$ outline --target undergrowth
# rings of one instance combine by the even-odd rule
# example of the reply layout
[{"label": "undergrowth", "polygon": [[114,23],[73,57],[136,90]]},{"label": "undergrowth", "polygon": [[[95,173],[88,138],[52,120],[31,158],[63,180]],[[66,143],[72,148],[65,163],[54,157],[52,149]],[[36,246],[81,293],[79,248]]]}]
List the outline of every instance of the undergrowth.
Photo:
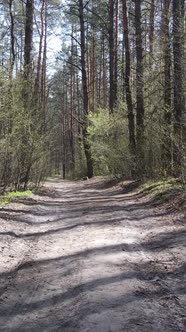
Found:
[{"label": "undergrowth", "polygon": [[172,197],[172,196],[176,195],[185,190],[185,184],[181,181],[179,179],[171,178],[167,178],[169,179],[164,179],[156,181],[148,181],[141,185],[140,188],[142,191],[148,194],[152,194],[156,200],[165,201]]},{"label": "undergrowth", "polygon": [[24,198],[25,197],[29,197],[32,193],[32,191],[28,190],[26,191],[19,191],[9,192],[5,194],[0,196],[0,206],[4,206],[8,204],[12,201],[20,197]]}]

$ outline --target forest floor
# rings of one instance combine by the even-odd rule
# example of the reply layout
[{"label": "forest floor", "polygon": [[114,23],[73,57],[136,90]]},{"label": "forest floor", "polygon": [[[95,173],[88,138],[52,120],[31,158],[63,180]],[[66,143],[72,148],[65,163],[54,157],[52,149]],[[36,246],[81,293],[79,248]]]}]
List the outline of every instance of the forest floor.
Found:
[{"label": "forest floor", "polygon": [[163,205],[153,206],[151,197],[141,192],[131,184],[107,186],[102,179],[96,178],[89,181],[80,181],[72,182],[55,179],[48,180],[40,192],[28,198],[20,199],[0,209],[0,331],[5,332],[107,332],[171,332],[186,331],[186,298],[185,294],[186,288],[185,278],[186,266],[186,233],[184,209],[175,210]]}]

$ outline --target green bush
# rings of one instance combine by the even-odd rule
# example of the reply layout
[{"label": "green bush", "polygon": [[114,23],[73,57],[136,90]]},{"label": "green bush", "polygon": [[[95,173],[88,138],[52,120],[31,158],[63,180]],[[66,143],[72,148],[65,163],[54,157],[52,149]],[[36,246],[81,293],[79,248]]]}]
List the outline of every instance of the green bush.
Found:
[{"label": "green bush", "polygon": [[32,195],[32,191],[28,190],[26,191],[21,191],[9,192],[4,195],[0,195],[0,206],[4,206],[8,204],[12,201],[13,201],[18,198],[22,198],[29,197]]},{"label": "green bush", "polygon": [[89,113],[89,125],[88,130],[94,164],[94,175],[113,175],[117,177],[125,176],[127,177],[131,176],[132,163],[132,159],[129,152],[128,139],[128,131],[126,113],[125,107],[121,106],[120,109],[111,114],[109,112],[107,109],[100,109],[95,113]]},{"label": "green bush", "polygon": [[[20,74],[15,78],[8,80],[5,74],[0,72],[0,91],[1,95],[0,106],[0,185],[0,192],[4,192],[8,187],[8,190],[18,190],[27,187],[23,185],[30,180],[36,184],[38,184],[47,171],[47,159],[49,135],[44,133],[41,128],[42,121],[40,120],[42,111],[34,101],[34,97],[32,89],[30,90],[30,99],[28,104],[26,107],[23,100],[23,87],[25,83]],[[29,85],[32,88],[32,84]]]}]

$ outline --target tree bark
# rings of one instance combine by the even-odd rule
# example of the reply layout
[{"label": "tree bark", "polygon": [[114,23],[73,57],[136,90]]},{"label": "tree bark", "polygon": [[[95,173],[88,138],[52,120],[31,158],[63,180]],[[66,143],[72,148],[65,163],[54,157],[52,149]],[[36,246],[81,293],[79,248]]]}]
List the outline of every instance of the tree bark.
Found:
[{"label": "tree bark", "polygon": [[152,63],[152,59],[154,50],[154,21],[155,5],[155,0],[151,0],[150,9],[150,31],[149,36],[150,52],[150,64]]},{"label": "tree bark", "polygon": [[119,7],[118,7],[119,5],[118,0],[115,0],[114,2],[115,6],[115,10],[114,11],[115,15],[114,34],[114,106],[118,105],[117,104],[118,92],[118,23],[119,15],[118,11]]},{"label": "tree bark", "polygon": [[110,83],[109,102],[109,108],[111,113],[113,113],[115,104],[115,94],[114,89],[115,91],[114,84],[114,0],[109,0],[109,72],[110,78],[109,76]]},{"label": "tree bark", "polygon": [[15,25],[13,12],[12,9],[13,4],[13,0],[10,0],[9,3],[9,11],[11,24],[10,26],[10,30],[11,46],[11,78],[12,76],[12,75],[14,67],[15,60],[16,56],[15,51],[15,42],[14,29]]},{"label": "tree bark", "polygon": [[173,72],[174,92],[174,138],[175,142],[174,147],[174,173],[176,176],[180,176],[182,171],[181,169],[182,165],[182,126],[183,114],[185,107],[184,93],[183,74],[182,69],[183,71],[183,58],[184,52],[182,43],[183,39],[182,32],[183,34],[183,22],[184,18],[182,16],[183,13],[182,6],[183,5],[182,0],[173,0],[173,8],[172,6],[173,14],[173,55],[174,61],[173,59],[174,66]]},{"label": "tree bark", "polygon": [[170,134],[171,136],[171,128],[170,128],[172,120],[171,101],[171,46],[169,29],[170,17],[170,0],[164,0],[163,15],[163,22],[162,26],[163,30],[163,36],[162,41],[164,52],[164,113],[165,127],[164,134],[163,151],[162,160],[163,164],[163,168],[169,175],[171,172],[172,146],[171,139]]},{"label": "tree bark", "polygon": [[84,7],[83,0],[79,0],[79,10],[80,30],[81,50],[81,63],[82,77],[83,97],[83,104],[84,116],[83,137],[84,148],[87,164],[87,175],[90,179],[93,175],[93,163],[91,153],[91,148],[90,144],[88,140],[88,133],[87,129],[88,123],[88,104],[89,106],[88,93],[87,78],[86,67],[85,56],[86,52],[85,41],[85,34],[84,13]]},{"label": "tree bark", "polygon": [[[23,88],[23,95],[24,107],[25,111],[31,113],[32,105],[32,96],[31,85],[32,63],[32,59],[33,37],[33,24],[34,4],[34,0],[27,0],[26,5],[25,31],[24,54],[24,80],[25,80]],[[22,139],[23,145],[27,147],[27,151],[23,151],[21,158],[21,172],[22,172],[21,176],[23,180],[24,184],[24,188],[26,189],[29,180],[32,162],[33,146],[28,141],[27,133],[24,133]]]},{"label": "tree bark", "polygon": [[26,79],[27,79],[31,69],[32,57],[32,50],[33,44],[32,46],[33,34],[33,22],[34,4],[34,0],[27,0],[26,5],[26,13],[25,30],[25,34],[24,53],[24,74]]},{"label": "tree bark", "polygon": [[37,68],[35,82],[35,91],[36,99],[39,99],[41,90],[41,71],[42,63],[41,65],[43,45],[44,31],[44,14],[45,4],[45,0],[42,0],[42,4],[40,10],[40,11],[41,29],[39,33],[39,50],[37,64]]},{"label": "tree bark", "polygon": [[132,96],[130,84],[131,69],[130,48],[129,39],[128,22],[127,9],[127,5],[126,0],[122,0],[123,20],[123,33],[124,37],[125,57],[125,88],[126,98],[128,113],[128,118],[129,138],[130,150],[132,154],[134,154],[136,146],[135,137],[135,130],[134,117],[132,100]]},{"label": "tree bark", "polygon": [[136,45],[136,106],[136,139],[138,158],[138,171],[139,175],[143,174],[145,166],[144,163],[144,151],[143,153],[144,145],[144,80],[143,55],[142,32],[142,25],[141,21],[142,17],[141,12],[141,6],[142,0],[135,0],[135,23]]}]

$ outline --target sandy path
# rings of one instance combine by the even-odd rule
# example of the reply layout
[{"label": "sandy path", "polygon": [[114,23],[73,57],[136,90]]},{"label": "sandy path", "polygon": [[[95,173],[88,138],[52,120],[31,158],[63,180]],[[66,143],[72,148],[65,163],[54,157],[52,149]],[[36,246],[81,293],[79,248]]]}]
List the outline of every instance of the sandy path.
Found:
[{"label": "sandy path", "polygon": [[98,179],[84,182],[65,182],[57,180],[52,180],[46,183],[46,189],[42,194],[18,203],[14,203],[0,211],[0,331],[5,332],[41,332],[48,331],[76,332],[169,332],[186,331],[185,320],[185,263],[186,251],[185,246],[186,235],[183,221],[174,220],[163,211],[152,210],[136,192],[124,193],[117,187],[101,189],[102,185]]}]

